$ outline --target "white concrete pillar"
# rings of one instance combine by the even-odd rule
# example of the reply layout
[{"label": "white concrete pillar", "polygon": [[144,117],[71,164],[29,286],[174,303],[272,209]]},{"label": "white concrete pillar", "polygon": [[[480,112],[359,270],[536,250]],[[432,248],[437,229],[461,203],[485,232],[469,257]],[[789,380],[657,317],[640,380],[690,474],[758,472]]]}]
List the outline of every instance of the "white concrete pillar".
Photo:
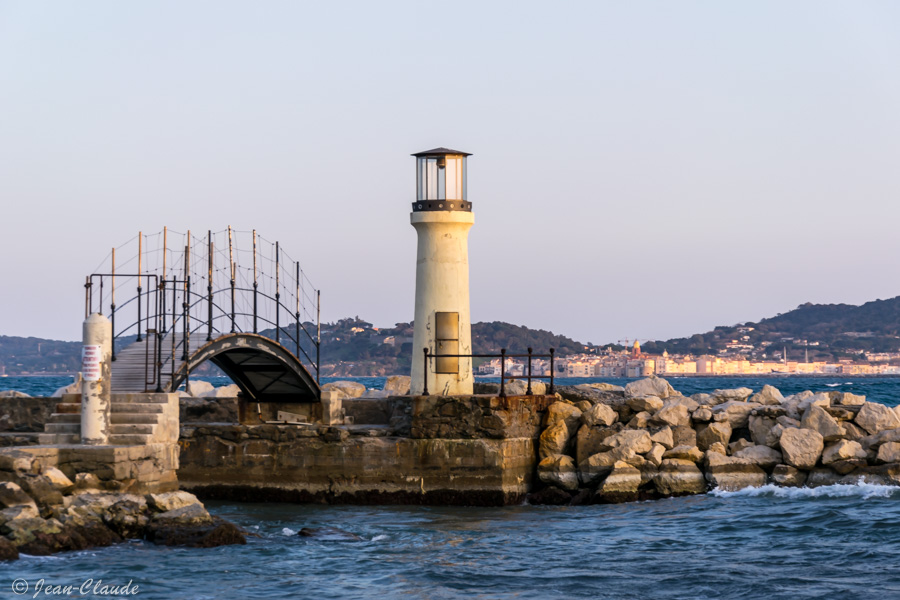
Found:
[{"label": "white concrete pillar", "polygon": [[[458,313],[458,354],[472,354],[469,288],[468,245],[468,232],[474,223],[473,212],[433,210],[411,213],[411,223],[418,233],[413,348],[411,376],[411,394],[422,394],[426,377],[423,350],[426,346],[433,354],[436,350],[435,314],[439,312]],[[441,395],[472,394],[474,379],[471,358],[460,359],[458,374],[435,374],[435,360],[430,360],[427,374],[429,395]]]},{"label": "white concrete pillar", "polygon": [[94,445],[104,445],[108,443],[110,424],[110,415],[112,335],[112,326],[109,319],[98,313],[93,313],[83,323],[82,382],[81,439],[83,444]]}]

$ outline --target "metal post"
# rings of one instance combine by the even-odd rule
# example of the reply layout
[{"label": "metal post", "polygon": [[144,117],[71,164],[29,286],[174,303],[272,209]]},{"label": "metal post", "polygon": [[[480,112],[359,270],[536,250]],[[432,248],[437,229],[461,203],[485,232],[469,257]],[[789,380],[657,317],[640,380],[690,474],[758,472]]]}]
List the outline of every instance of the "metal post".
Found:
[{"label": "metal post", "polygon": [[141,276],[142,268],[142,232],[139,231],[138,273],[137,298],[137,335],[136,342],[142,342],[142,328],[141,324],[142,318],[142,298],[141,300],[142,288]]},{"label": "metal post", "polygon": [[103,314],[102,309],[103,290],[104,284],[104,279],[101,275],[100,280],[100,292],[98,306],[99,304],[99,314],[101,315]]},{"label": "metal post", "polygon": [[299,262],[295,262],[296,270],[296,310],[295,314],[296,320],[296,331],[295,335],[296,351],[296,355],[299,361],[300,351],[300,290],[300,269]]},{"label": "metal post", "polygon": [[532,393],[532,348],[528,346],[527,350],[528,356],[528,365],[527,384],[526,395],[530,396]]},{"label": "metal post", "polygon": [[171,386],[174,381],[175,373],[176,332],[176,325],[177,317],[176,313],[177,307],[177,279],[173,274],[172,297],[172,332],[171,336],[172,340],[171,347],[171,356],[170,360],[171,366],[170,392],[174,392],[176,390],[171,389]]},{"label": "metal post", "polygon": [[549,393],[552,394],[555,392],[554,385],[554,374],[555,370],[554,361],[554,355],[555,351],[553,347],[549,349],[550,357],[550,382]]},{"label": "metal post", "polygon": [[321,321],[320,317],[321,305],[321,295],[320,290],[317,290],[317,329],[316,352],[316,371],[317,369],[316,378],[318,384],[319,382],[320,353],[321,339]]},{"label": "metal post", "polygon": [[115,348],[115,312],[116,308],[115,297],[115,248],[112,248],[112,253],[111,264],[112,268],[111,273],[111,305],[110,309],[111,327],[112,333],[110,345],[111,351],[111,361],[116,361]]},{"label": "metal post", "polygon": [[213,260],[214,246],[211,235],[211,229],[208,232],[208,284],[207,288],[208,294],[208,332],[207,341],[212,341],[213,323]]},{"label": "metal post", "polygon": [[428,347],[423,348],[424,360],[424,364],[423,375],[424,373],[423,382],[423,395],[429,395],[428,388],[428,374]]},{"label": "metal post", "polygon": [[256,230],[254,229],[252,234],[253,238],[253,315],[253,330],[254,334],[258,333],[257,317],[258,299],[258,288],[257,265],[257,253]]},{"label": "metal post", "polygon": [[275,307],[276,311],[275,319],[276,329],[276,342],[280,342],[280,265],[279,259],[280,249],[279,241],[276,241],[275,248],[276,287],[275,297],[276,303]]},{"label": "metal post", "polygon": [[160,328],[160,315],[162,318],[162,326],[164,329],[165,323],[165,285],[163,279],[159,284],[157,295],[157,321],[156,344],[157,357],[156,358],[156,393],[163,393],[161,382],[162,368],[162,355],[163,329]]},{"label": "metal post", "polygon": [[184,293],[182,306],[183,312],[183,351],[182,360],[186,362],[189,358],[189,354],[188,350],[190,333],[190,323],[189,325],[190,314],[190,244],[185,247],[185,270]]},{"label": "metal post", "polygon": [[230,283],[231,287],[231,333],[235,333],[235,265],[233,255],[232,233],[231,226],[228,226],[229,256],[231,275]]},{"label": "metal post", "polygon": [[502,347],[501,352],[501,377],[499,397],[506,397],[505,386],[505,373],[506,369],[505,367],[506,353],[506,349]]}]

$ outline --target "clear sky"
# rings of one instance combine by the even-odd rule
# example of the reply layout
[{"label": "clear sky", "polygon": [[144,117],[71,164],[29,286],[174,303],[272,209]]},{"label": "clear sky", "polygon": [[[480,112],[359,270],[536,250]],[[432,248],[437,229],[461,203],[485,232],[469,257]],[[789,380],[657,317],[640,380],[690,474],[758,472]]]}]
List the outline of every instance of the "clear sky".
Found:
[{"label": "clear sky", "polygon": [[665,339],[785,312],[804,302],[857,303],[900,295],[900,4],[893,2],[307,2],[40,2],[0,2],[0,334],[79,339],[83,312],[83,280],[111,249],[141,231],[255,228],[270,240],[279,239],[323,292],[323,320],[359,315],[379,326],[413,319],[416,239],[408,218],[415,183],[413,152],[441,145],[470,152],[468,190],[477,220],[470,236],[472,319],[510,321],[602,344],[624,338]]}]

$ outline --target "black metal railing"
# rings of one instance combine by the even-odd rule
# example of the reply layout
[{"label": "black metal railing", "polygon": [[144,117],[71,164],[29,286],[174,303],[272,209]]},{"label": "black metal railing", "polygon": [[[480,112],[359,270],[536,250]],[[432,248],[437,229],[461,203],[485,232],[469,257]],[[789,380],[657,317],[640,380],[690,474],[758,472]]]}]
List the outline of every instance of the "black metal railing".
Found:
[{"label": "black metal railing", "polygon": [[[424,373],[423,395],[428,395],[428,383],[429,359],[442,358],[477,358],[500,359],[500,386],[499,397],[506,397],[505,384],[506,380],[519,380],[523,379],[527,381],[526,395],[532,395],[532,379],[549,379],[549,386],[548,390],[550,394],[554,393],[555,349],[550,347],[548,354],[534,354],[533,349],[529,347],[526,354],[508,354],[505,348],[501,349],[500,354],[441,354],[431,353],[428,348],[423,348],[424,362]],[[527,358],[527,364],[526,374],[522,376],[506,375],[506,362],[507,358]],[[532,359],[549,359],[549,375],[535,375],[532,371]]]},{"label": "black metal railing", "polygon": [[[154,274],[94,273],[87,278],[85,284],[85,316],[97,312],[104,314],[104,288],[107,283],[111,286],[109,314],[113,329],[112,360],[116,360],[116,342],[135,335],[134,342],[153,339],[153,350],[146,349],[146,386],[155,386],[157,392],[162,392],[162,377],[164,366],[170,366],[174,378],[177,360],[186,361],[190,352],[190,338],[196,334],[205,335],[206,342],[226,333],[245,333],[237,317],[252,319],[253,333],[258,333],[259,323],[275,327],[275,341],[287,347],[292,346],[294,355],[303,363],[312,369],[317,383],[320,379],[320,292],[316,292],[316,316],[315,331],[311,333],[301,319],[299,310],[293,311],[281,299],[279,292],[274,297],[261,291],[255,286],[251,289],[236,286],[232,280],[230,287],[217,290],[208,285],[205,294],[191,288],[191,279],[161,278]],[[116,279],[124,280],[138,278],[136,293],[118,306],[115,301]],[[244,312],[236,308],[235,295],[252,296],[252,312]],[[171,352],[164,353],[163,339],[171,335]],[[274,320],[260,313],[263,307],[274,309]],[[116,319],[127,308],[126,325],[117,324]],[[281,318],[283,312],[293,318],[294,323],[284,323]],[[226,306],[216,298],[224,294],[231,307]],[[137,321],[133,320],[132,303],[136,303]],[[216,327],[216,320],[225,322],[225,327]],[[95,286],[100,290],[95,296]]]}]

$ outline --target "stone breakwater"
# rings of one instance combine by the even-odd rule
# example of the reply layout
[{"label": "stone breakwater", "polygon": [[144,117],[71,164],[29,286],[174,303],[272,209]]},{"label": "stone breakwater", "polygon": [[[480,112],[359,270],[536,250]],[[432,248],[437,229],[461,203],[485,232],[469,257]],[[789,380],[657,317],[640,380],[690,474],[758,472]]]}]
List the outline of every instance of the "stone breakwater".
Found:
[{"label": "stone breakwater", "polygon": [[227,521],[211,516],[194,495],[183,491],[141,494],[121,493],[109,490],[118,482],[103,482],[92,473],[76,473],[73,481],[57,468],[47,466],[30,454],[8,449],[0,455],[0,560],[15,560],[21,553],[31,555],[48,555],[64,551],[111,545],[130,539],[143,539],[156,544],[201,547],[246,543],[244,532]]},{"label": "stone breakwater", "polygon": [[540,437],[537,477],[542,487],[528,495],[531,504],[610,503],[704,493],[714,488],[729,491],[772,484],[780,486],[806,487],[863,482],[886,485],[900,485],[900,407],[894,409],[850,393],[806,391],[786,397],[769,384],[755,394],[750,388],[726,389],[684,397],[664,379],[652,378],[630,382],[625,388],[600,383],[559,388],[559,400],[548,407]]}]

